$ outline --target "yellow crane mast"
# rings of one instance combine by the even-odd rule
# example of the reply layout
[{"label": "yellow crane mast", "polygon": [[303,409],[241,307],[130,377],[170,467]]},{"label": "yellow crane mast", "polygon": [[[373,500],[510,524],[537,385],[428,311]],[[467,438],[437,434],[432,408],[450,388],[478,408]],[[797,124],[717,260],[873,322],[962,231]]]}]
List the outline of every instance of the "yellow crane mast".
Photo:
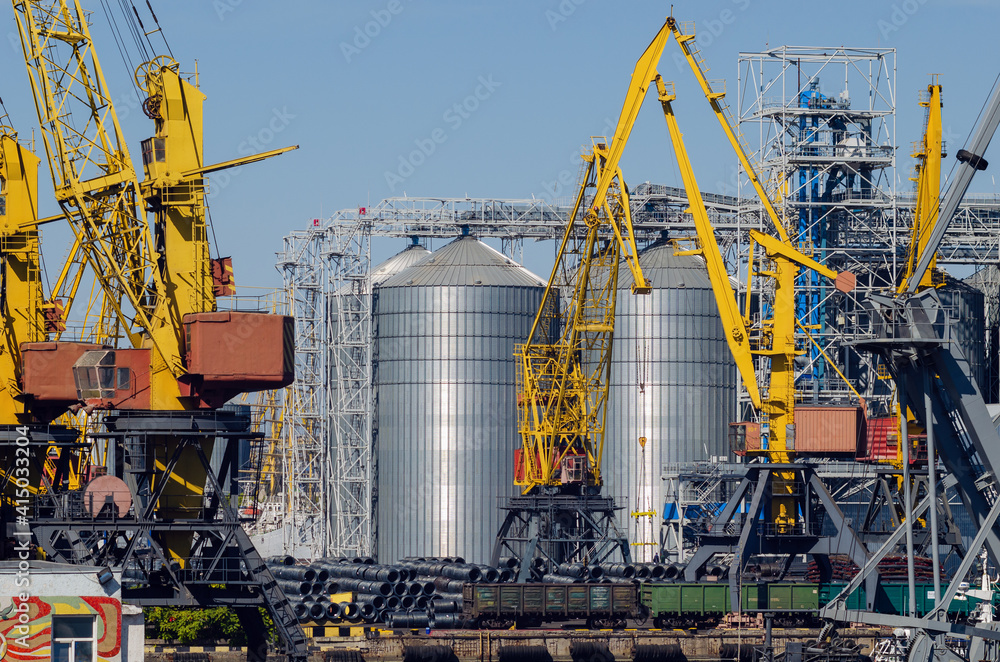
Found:
[{"label": "yellow crane mast", "polygon": [[[668,35],[662,30],[637,62],[611,144],[604,139],[594,139],[591,153],[584,155],[585,173],[540,307],[527,342],[517,346],[519,423],[522,443],[515,460],[515,481],[526,494],[548,490],[587,493],[602,485],[600,469],[604,440],[619,264],[623,259],[634,277],[633,293],[644,294],[651,290],[638,262],[627,188],[618,165]],[[559,285],[564,281],[572,284],[572,295],[565,310],[559,311]]]},{"label": "yellow crane mast", "polygon": [[[0,118],[0,330],[0,439],[1,455],[8,460],[0,469],[0,489],[7,503],[11,503],[17,468],[28,477],[26,491],[32,494],[66,482],[71,488],[80,486],[82,462],[86,456],[81,445],[75,443],[79,433],[70,427],[50,423],[76,400],[72,387],[71,365],[62,366],[62,382],[71,385],[44,402],[36,402],[30,394],[40,388],[52,389],[56,385],[25,383],[22,357],[49,340],[49,335],[61,331],[61,304],[45,300],[40,265],[40,247],[37,182],[40,159],[18,140],[18,135],[3,114]],[[53,443],[72,446],[61,453]],[[79,351],[91,346],[82,345]]]},{"label": "yellow crane mast", "polygon": [[[941,110],[942,106],[941,94],[942,88],[938,82],[938,78],[935,74],[926,91],[926,97],[920,101],[920,106],[926,108],[925,130],[923,140],[915,144],[913,157],[917,159],[917,196],[910,242],[903,277],[897,292],[901,293],[908,290],[917,264],[924,253],[932,230],[938,221],[940,202],[940,182],[942,158],[946,156],[942,136]],[[934,269],[936,254],[931,261],[931,266],[923,272],[920,281],[917,285],[918,290],[939,286],[943,282],[936,282]]]}]

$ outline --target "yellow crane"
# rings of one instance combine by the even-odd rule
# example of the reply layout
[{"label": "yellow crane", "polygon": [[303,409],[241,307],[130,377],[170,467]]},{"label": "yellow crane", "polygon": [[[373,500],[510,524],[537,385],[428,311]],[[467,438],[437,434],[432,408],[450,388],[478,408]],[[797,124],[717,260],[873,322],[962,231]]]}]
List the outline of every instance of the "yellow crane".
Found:
[{"label": "yellow crane", "polygon": [[[18,139],[18,135],[5,114],[0,117],[0,262],[0,432],[0,444],[9,460],[0,469],[0,485],[11,486],[17,477],[12,471],[16,466],[27,472],[27,492],[34,494],[65,482],[72,488],[79,487],[87,456],[81,445],[74,442],[79,433],[70,427],[50,423],[77,399],[73,393],[71,366],[63,366],[62,380],[70,385],[53,402],[36,402],[30,395],[36,384],[24,385],[23,356],[40,343],[47,343],[51,334],[58,334],[62,329],[61,302],[45,300],[40,263],[40,247],[37,182],[40,159]],[[73,446],[63,453],[52,442]],[[17,451],[18,439],[27,444]],[[2,491],[8,497],[12,493],[5,487]],[[17,461],[13,454],[19,454],[23,461]]]},{"label": "yellow crane", "polygon": [[[942,139],[941,96],[942,87],[938,82],[938,78],[935,74],[926,91],[926,97],[920,101],[920,106],[926,108],[925,130],[923,140],[915,144],[913,157],[917,159],[917,195],[910,241],[902,280],[896,292],[901,293],[908,290],[917,265],[926,248],[931,232],[939,219],[941,161],[946,156]],[[916,291],[942,285],[943,281],[935,277],[934,266],[936,262],[936,255],[931,258],[930,268],[922,272]]]},{"label": "yellow crane", "polygon": [[[795,280],[800,269],[809,268],[834,281],[839,292],[854,290],[854,275],[832,271],[795,247],[750,161],[725,107],[721,103],[724,87],[708,83],[701,68],[701,62],[693,45],[693,26],[684,29],[670,16],[661,32],[669,30],[679,44],[715,114],[755,188],[778,237],[754,230],[750,232],[748,278],[770,278],[772,297],[768,318],[756,325],[749,324],[749,300],[745,312],[740,310],[673,111],[674,89],[657,74],[654,79],[682,177],[698,239],[696,248],[688,252],[704,256],[728,344],[753,405],[762,415],[759,440],[752,452],[765,461],[750,463],[727,503],[700,539],[699,549],[686,565],[685,580],[695,581],[708,563],[721,554],[734,555],[728,581],[734,604],[740,604],[739,586],[745,564],[754,553],[779,554],[785,559],[785,572],[794,555],[807,554],[823,558],[833,554],[846,554],[859,565],[867,561],[867,551],[811,467],[794,461],[795,357],[802,353],[795,338],[797,329],[809,337],[808,330],[795,319]],[[819,532],[816,501],[836,533],[830,537]],[[875,594],[875,583],[869,583],[870,594]]]},{"label": "yellow crane", "polygon": [[[633,293],[644,294],[651,290],[638,262],[627,188],[618,165],[668,35],[662,30],[637,62],[612,141],[594,138],[591,152],[583,157],[587,166],[546,289],[527,342],[517,346],[519,425],[522,443],[515,460],[515,481],[525,494],[552,491],[588,493],[601,486],[601,468],[613,340],[619,263],[624,260],[634,279]],[[573,290],[565,311],[559,309],[559,285],[568,280]]]},{"label": "yellow crane", "polygon": [[[750,298],[746,300],[746,315],[740,312],[711,226],[670,105],[675,96],[661,86],[661,99],[675,151],[677,155],[699,241],[701,254],[705,257],[729,345],[753,406],[765,415],[760,424],[760,440],[754,450],[765,454],[771,463],[788,464],[794,451],[795,357],[804,353],[797,345],[796,330],[803,331],[812,342],[808,329],[795,318],[795,284],[800,268],[811,269],[835,282],[838,291],[847,292],[854,290],[855,278],[848,272],[837,273],[797,249],[761,181],[724,103],[725,89],[723,84],[709,82],[702,67],[703,62],[694,44],[694,26],[668,17],[667,23],[757,195],[778,238],[754,230],[750,230],[748,281],[755,276],[773,279],[773,297],[770,319],[763,320],[757,337],[751,339],[748,322]],[[799,519],[800,490],[793,472],[780,472],[775,475],[775,493],[772,502],[771,522],[779,527],[793,527]],[[765,392],[760,392],[754,356],[763,357],[768,361]]]},{"label": "yellow crane", "polygon": [[[291,146],[206,167],[202,134],[204,94],[180,73],[178,62],[161,55],[138,67],[135,82],[147,96],[142,109],[155,123],[155,135],[141,143],[144,180],[140,183],[125,140],[85,16],[78,0],[12,0],[56,197],[104,297],[91,335],[110,345],[122,336],[130,347],[95,346],[82,353],[62,353],[43,364],[72,369],[77,399],[92,408],[159,413],[213,410],[240,393],[284,386],[292,381],[292,318],[253,312],[217,312],[216,295],[232,293],[231,261],[209,257],[206,197],[208,173],[261,160],[296,148]],[[193,450],[181,455],[161,492],[161,516],[174,518],[199,510],[207,474]],[[173,433],[156,437],[153,462],[163,473],[183,442]],[[67,291],[68,308],[82,276],[78,261],[68,260],[54,288]],[[190,534],[168,534],[170,553],[182,564],[189,551]],[[210,453],[211,439],[202,448]]]},{"label": "yellow crane", "polygon": [[[705,77],[693,41],[693,31],[686,32],[674,18],[669,16],[635,67],[611,148],[597,141],[588,158],[588,171],[575,203],[572,220],[577,218],[589,187],[595,189],[595,201],[609,198],[607,184],[616,178],[608,163],[616,166],[647,90],[655,84],[681,165],[682,174],[716,296],[727,339],[753,405],[765,414],[762,434],[766,439],[761,449],[773,463],[788,464],[794,425],[794,358],[803,352],[796,347],[794,296],[794,282],[800,267],[810,268],[835,281],[842,292],[853,289],[853,275],[836,273],[796,249],[735,131],[722,100],[726,92],[714,89]],[[585,250],[577,249],[582,258],[570,307],[560,315],[564,321],[562,338],[556,344],[533,341],[552,318],[551,295],[575,228],[571,220],[548,285],[545,302],[534,324],[530,342],[517,351],[521,366],[520,396],[522,447],[517,460],[517,482],[526,494],[539,486],[564,486],[570,480],[600,486],[601,446],[604,434],[603,413],[607,397],[606,363],[613,329],[614,295],[607,284],[616,278],[613,250],[620,250],[633,272],[634,242],[624,241],[631,237],[631,221],[627,207],[627,191],[612,189],[623,224],[611,223],[616,241],[608,242],[606,252],[596,251],[596,232]],[[752,339],[733,292],[670,106],[675,97],[655,69],[671,34],[681,48],[780,238],[751,230],[751,239],[765,254],[755,265],[751,254],[751,273],[775,279],[773,317],[763,323],[760,338]],[[793,475],[782,474],[788,498],[775,498],[772,516],[774,523],[795,525],[798,509]],[[770,361],[766,394],[761,396],[753,357],[762,355]],[[595,264],[612,273],[612,280],[595,289],[588,280]],[[590,374],[584,373],[579,356],[597,356]],[[593,204],[587,215],[588,228],[600,227]],[[587,472],[567,469],[575,463]],[[635,282],[646,282],[639,271]],[[614,218],[613,207],[604,216]]]}]

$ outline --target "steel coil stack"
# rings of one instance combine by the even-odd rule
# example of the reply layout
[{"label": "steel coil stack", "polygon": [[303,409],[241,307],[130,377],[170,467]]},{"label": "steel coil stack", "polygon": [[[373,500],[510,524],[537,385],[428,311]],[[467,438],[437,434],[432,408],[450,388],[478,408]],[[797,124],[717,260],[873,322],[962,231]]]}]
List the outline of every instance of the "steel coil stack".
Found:
[{"label": "steel coil stack", "polygon": [[[468,583],[494,583],[512,581],[516,578],[517,561],[505,560],[498,569],[487,565],[466,563],[461,557],[424,558],[410,557],[392,565],[376,564],[371,558],[324,558],[305,565],[298,564],[290,557],[272,557],[266,561],[300,622],[383,623],[393,628],[466,628],[471,624],[463,615],[462,587]],[[350,601],[336,600],[347,594],[352,597]]]},{"label": "steel coil stack", "polygon": [[[519,570],[517,559],[502,559],[497,567],[466,562],[462,557],[407,557],[391,565],[375,563],[371,558],[323,558],[308,564],[288,564],[286,557],[275,557],[267,561],[279,585],[292,604],[295,613],[302,622],[383,623],[392,628],[411,629],[433,628],[438,629],[471,627],[471,623],[464,613],[463,587],[468,584],[496,584],[516,581]],[[528,581],[557,584],[618,584],[664,583],[683,580],[683,566],[657,563],[552,564],[536,559],[529,570]],[[713,579],[721,578],[726,568],[712,567]]]}]

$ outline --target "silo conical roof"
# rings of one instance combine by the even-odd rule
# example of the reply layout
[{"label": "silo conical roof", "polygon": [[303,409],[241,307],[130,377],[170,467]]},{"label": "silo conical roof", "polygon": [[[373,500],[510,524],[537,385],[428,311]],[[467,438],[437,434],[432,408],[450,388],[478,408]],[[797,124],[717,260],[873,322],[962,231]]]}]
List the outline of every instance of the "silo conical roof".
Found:
[{"label": "silo conical roof", "polygon": [[[376,287],[386,280],[404,270],[408,267],[421,261],[432,253],[427,248],[419,244],[410,244],[403,250],[377,265],[370,271],[368,280],[358,283],[349,283],[335,291],[335,295],[346,295],[371,294],[371,287]],[[355,290],[360,287],[360,291]]]},{"label": "silo conical roof", "polygon": [[411,244],[407,248],[377,265],[370,273],[370,282],[376,286],[409,267],[427,258],[432,253],[427,248],[419,244]]},{"label": "silo conical roof", "polygon": [[514,261],[472,236],[462,236],[447,244],[422,260],[380,283],[380,287],[431,286],[491,286],[536,287],[545,285],[540,278]]},{"label": "silo conical roof", "polygon": [[[695,255],[676,255],[673,242],[666,239],[659,239],[639,252],[639,261],[645,275],[651,282],[653,289],[694,288],[711,289],[712,286],[704,259]],[[634,281],[632,274],[624,263],[619,268],[618,289],[630,289]]]}]

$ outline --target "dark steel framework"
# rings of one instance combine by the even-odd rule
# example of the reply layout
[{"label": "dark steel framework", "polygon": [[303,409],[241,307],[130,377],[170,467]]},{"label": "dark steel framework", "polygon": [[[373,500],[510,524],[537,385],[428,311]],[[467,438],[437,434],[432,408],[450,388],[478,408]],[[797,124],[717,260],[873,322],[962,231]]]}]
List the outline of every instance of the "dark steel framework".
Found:
[{"label": "dark steel framework", "polygon": [[578,562],[597,564],[613,560],[617,552],[626,564],[631,562],[631,554],[626,536],[617,528],[615,511],[620,510],[613,498],[587,495],[540,495],[513,496],[503,508],[508,512],[497,535],[490,564],[497,567],[502,557],[514,556],[520,563],[518,582],[530,581],[532,569],[538,569],[537,563],[556,564]]},{"label": "dark steel framework", "polygon": [[[109,495],[95,516],[93,505],[85,503],[83,490],[62,489],[57,480],[36,497],[29,524],[38,544],[52,561],[105,566],[122,571],[122,600],[141,606],[224,606],[234,609],[248,637],[248,660],[266,660],[268,641],[259,608],[265,608],[273,621],[286,655],[295,662],[307,659],[307,640],[288,602],[243,527],[245,521],[236,508],[239,492],[238,448],[241,441],[261,436],[251,431],[250,414],[223,410],[207,412],[123,412],[106,415],[94,441],[108,450],[112,474],[126,483],[132,496],[132,507],[121,513]],[[188,512],[183,519],[162,519],[155,514],[165,489],[178,470],[181,458],[196,458],[207,475],[201,507]],[[164,534],[190,534],[192,538],[190,557],[179,563],[169,557],[162,542]],[[160,444],[167,435],[177,442],[163,469],[158,469],[152,460],[154,444]],[[223,447],[221,464],[214,469],[202,443],[212,440]],[[62,457],[81,446],[74,442],[62,445]]]}]

